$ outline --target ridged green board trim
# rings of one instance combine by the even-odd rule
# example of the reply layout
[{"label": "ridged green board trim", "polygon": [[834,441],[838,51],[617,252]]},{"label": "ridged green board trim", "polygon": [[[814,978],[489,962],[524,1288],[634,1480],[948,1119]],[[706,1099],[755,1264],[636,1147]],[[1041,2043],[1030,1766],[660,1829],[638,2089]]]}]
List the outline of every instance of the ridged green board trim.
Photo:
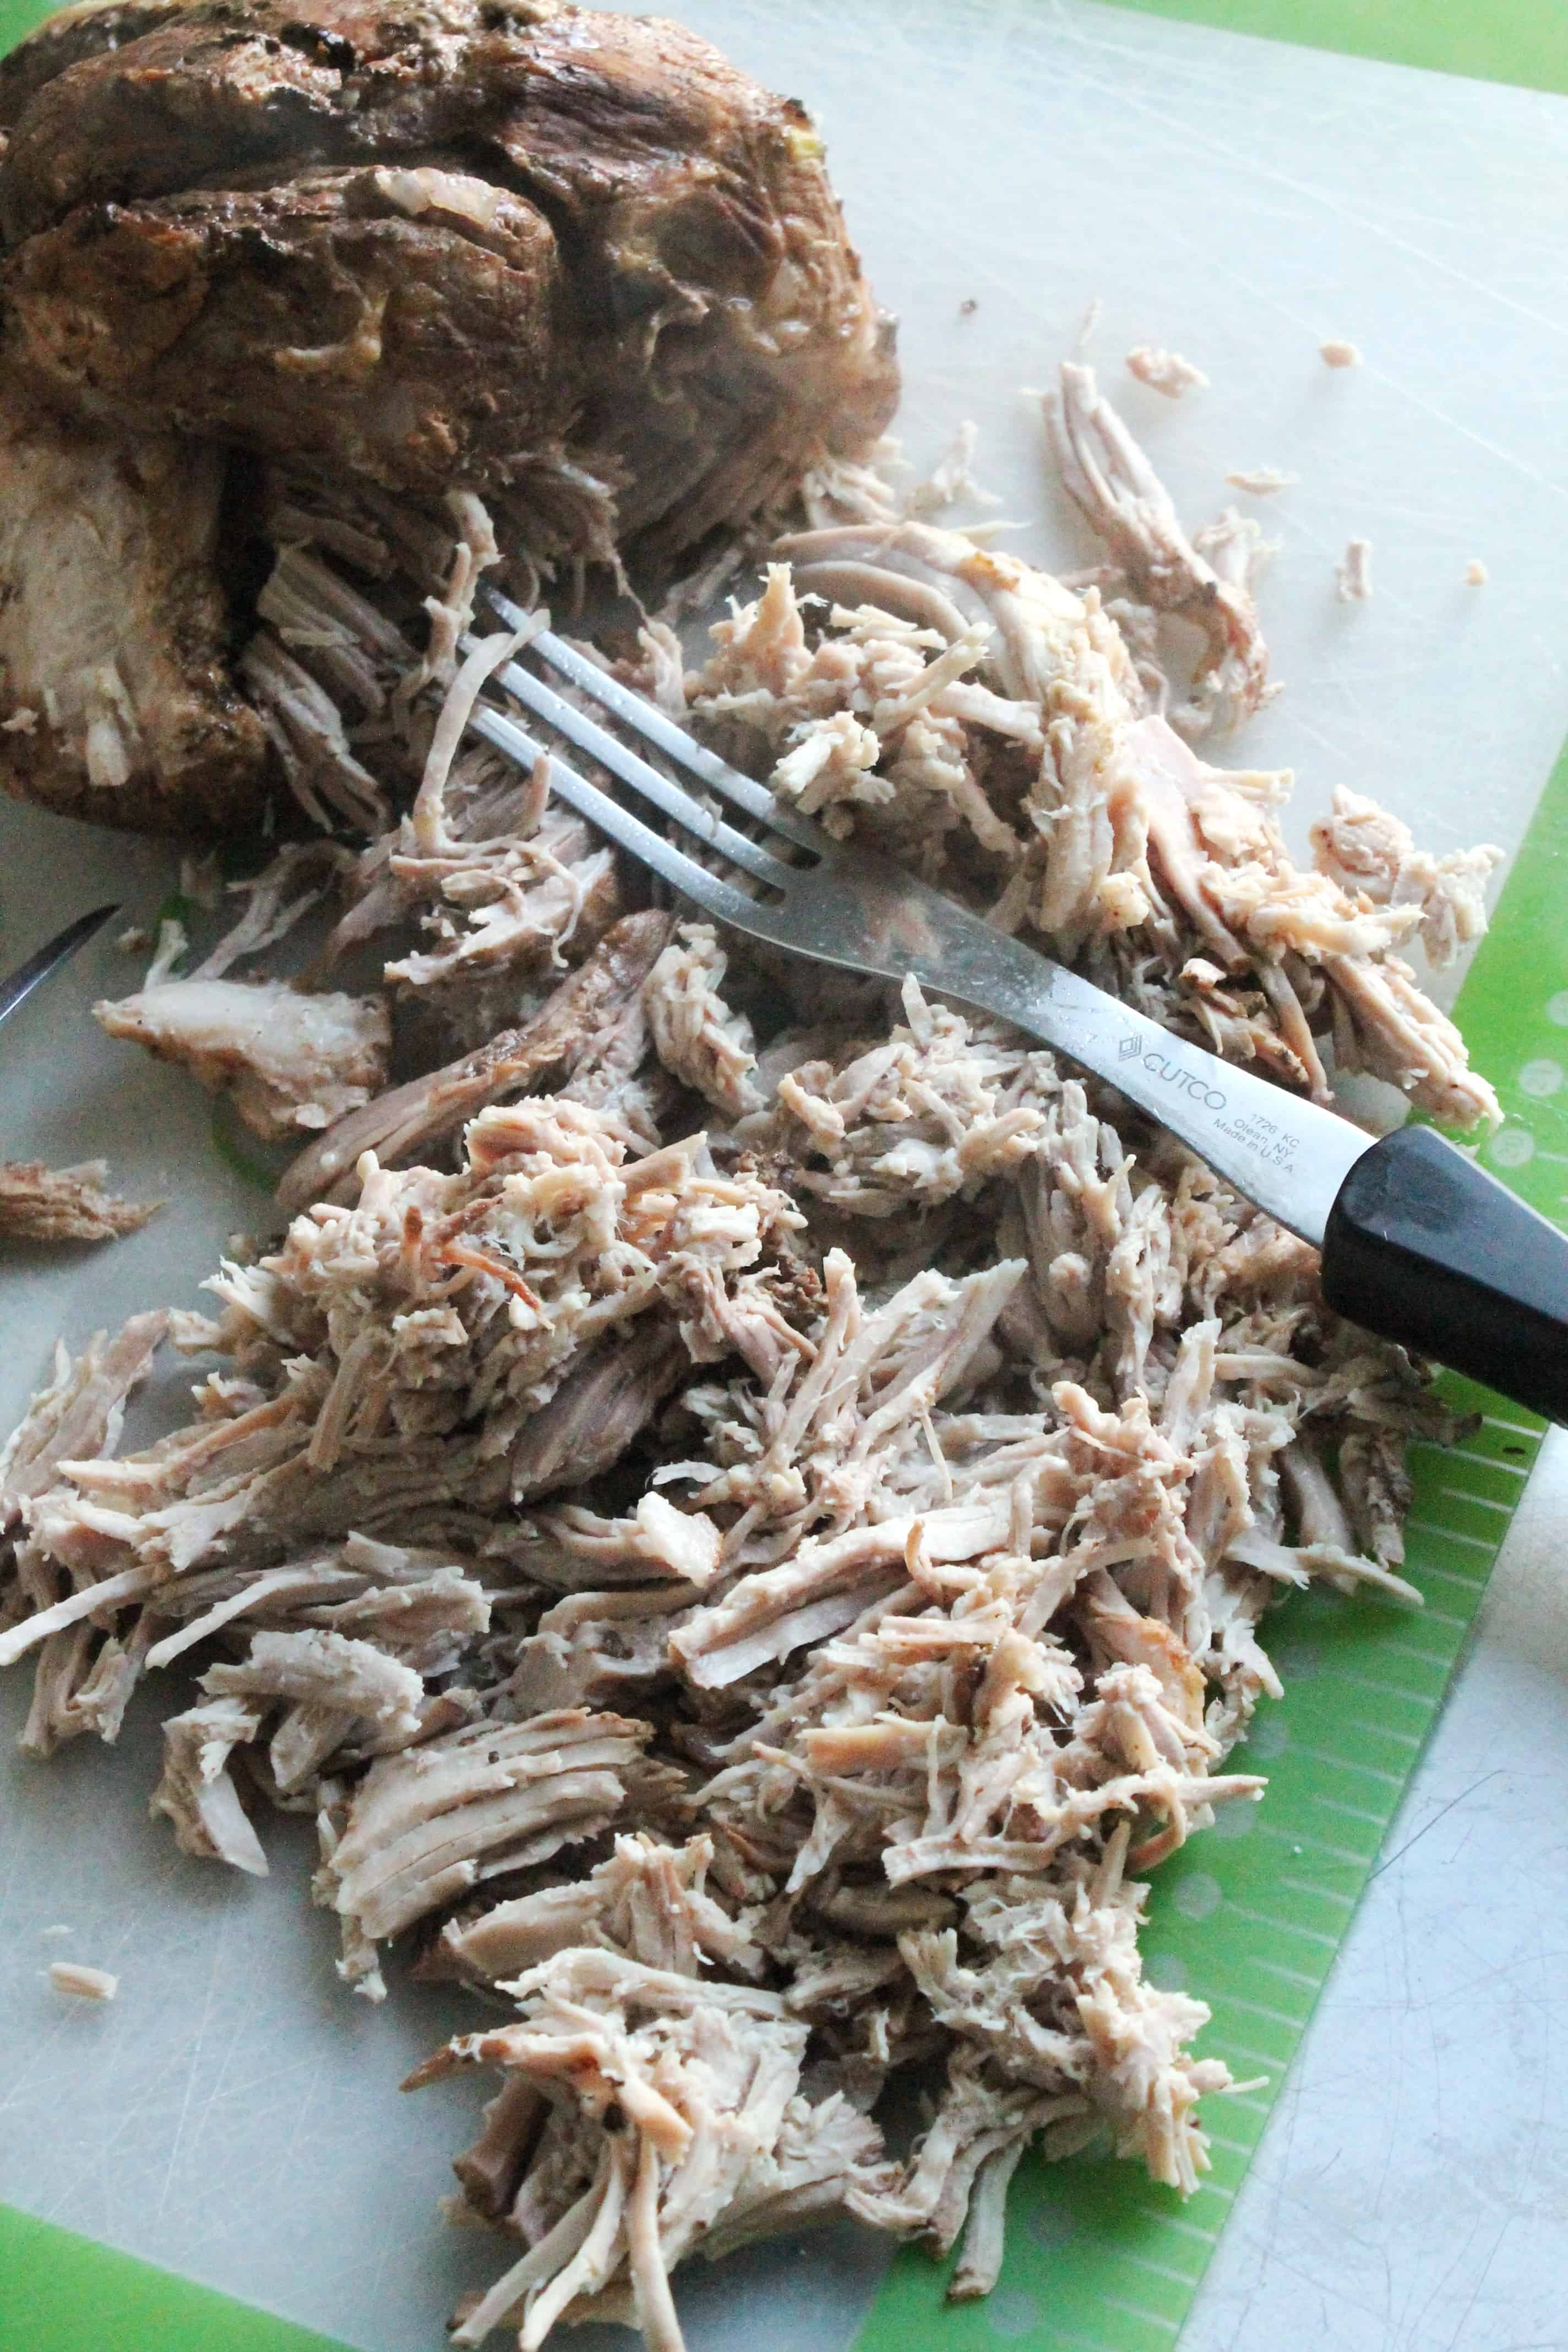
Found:
[{"label": "ridged green board trim", "polygon": [[[1270,1783],[1261,1807],[1231,1809],[1154,1877],[1144,1948],[1156,1980],[1189,1986],[1215,2012],[1197,2049],[1225,2056],[1238,2077],[1267,2074],[1262,2089],[1205,2103],[1214,2170],[1186,2204],[1126,2163],[1025,2164],[1011,2192],[1005,2269],[990,2305],[945,2305],[946,2267],[906,2250],[891,2264],[853,2352],[991,2352],[1010,2340],[1033,2352],[1148,2352],[1173,2345],[1347,1927],[1432,1726],[1541,1440],[1541,1424],[1517,1408],[1448,1376],[1446,1392],[1480,1423],[1460,1446],[1415,1448],[1406,1572],[1426,1596],[1419,1613],[1316,1591],[1291,1599],[1270,1622],[1269,1643],[1287,1689],[1282,1702],[1264,1707],[1235,1765],[1266,1771]],[[1458,1015],[1476,1064],[1497,1083],[1506,1123],[1482,1154],[1500,1178],[1553,1223],[1568,1225],[1568,752],[1549,782],[1460,996]]]},{"label": "ridged green board trim", "polygon": [[1226,2057],[1237,2077],[1267,2076],[1262,2087],[1204,2103],[1214,2169],[1186,2203],[1125,2162],[1026,2163],[1013,2186],[1003,2275],[990,2305],[944,2305],[946,2267],[908,2250],[894,2260],[857,2342],[856,2352],[994,2352],[1008,2339],[1037,2352],[1150,2352],[1173,2344],[1278,2093],[1436,1716],[1539,1442],[1539,1425],[1479,1391],[1451,1381],[1449,1394],[1484,1418],[1462,1448],[1418,1447],[1407,1571],[1427,1598],[1419,1614],[1317,1591],[1292,1599],[1271,1622],[1269,1643],[1287,1688],[1283,1702],[1264,1707],[1234,1767],[1265,1771],[1270,1785],[1260,1807],[1232,1807],[1155,1875],[1143,1948],[1153,1980],[1191,1989],[1215,2013],[1196,2049]]}]

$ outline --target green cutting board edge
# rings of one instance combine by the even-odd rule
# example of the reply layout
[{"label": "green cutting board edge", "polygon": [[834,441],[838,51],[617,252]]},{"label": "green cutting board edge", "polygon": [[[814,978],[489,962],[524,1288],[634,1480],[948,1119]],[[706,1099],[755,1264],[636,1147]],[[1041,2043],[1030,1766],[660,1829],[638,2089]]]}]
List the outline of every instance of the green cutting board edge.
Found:
[{"label": "green cutting board edge", "polygon": [[[945,2306],[946,2268],[909,2249],[892,2262],[852,2352],[994,2352],[1002,2339],[1041,2352],[1170,2352],[1428,1734],[1540,1444],[1541,1424],[1480,1391],[1449,1380],[1449,1394],[1481,1415],[1478,1434],[1462,1448],[1417,1448],[1408,1558],[1427,1605],[1415,1616],[1315,1591],[1292,1600],[1273,1624],[1287,1697],[1262,1712],[1237,1761],[1268,1772],[1267,1804],[1222,1812],[1215,1830],[1160,1871],[1152,1897],[1144,1953],[1156,1982],[1194,1987],[1215,2012],[1198,2049],[1224,2055],[1238,2075],[1266,2074],[1267,2087],[1205,2105],[1213,2171],[1185,2203],[1123,2163],[1024,2164],[1011,2196],[1005,2268],[988,2304]],[[1507,1121],[1485,1154],[1499,1175],[1542,1213],[1568,1227],[1568,1091],[1532,1093],[1537,1072],[1568,1056],[1568,751],[1548,784],[1458,1003],[1473,1061],[1497,1083]],[[11,2208],[0,2207],[0,2352],[342,2352],[326,2338]],[[1562,0],[1512,0],[1494,16],[1416,0],[1123,0],[1143,12],[1373,58],[1568,92],[1568,8]],[[0,53],[47,13],[25,0],[0,0]]]}]

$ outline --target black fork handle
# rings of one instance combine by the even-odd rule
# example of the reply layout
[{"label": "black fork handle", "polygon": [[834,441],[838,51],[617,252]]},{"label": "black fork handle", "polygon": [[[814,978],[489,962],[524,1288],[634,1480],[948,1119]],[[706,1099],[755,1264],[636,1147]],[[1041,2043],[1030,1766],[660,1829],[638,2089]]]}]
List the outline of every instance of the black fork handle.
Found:
[{"label": "black fork handle", "polygon": [[1322,1287],[1330,1306],[1351,1320],[1439,1360],[1557,1423],[1568,1423],[1568,1239],[1433,1129],[1409,1126],[1383,1139],[1355,1162],[1330,1211],[1322,1253]]}]

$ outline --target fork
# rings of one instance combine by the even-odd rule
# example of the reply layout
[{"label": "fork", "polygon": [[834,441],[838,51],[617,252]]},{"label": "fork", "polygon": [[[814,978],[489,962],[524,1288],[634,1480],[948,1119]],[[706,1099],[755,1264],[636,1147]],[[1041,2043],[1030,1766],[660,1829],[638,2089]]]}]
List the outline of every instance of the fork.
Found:
[{"label": "fork", "polygon": [[[1555,1421],[1568,1421],[1568,1239],[1429,1128],[1409,1125],[1376,1141],[1346,1119],[1164,1030],[1058,962],[1003,932],[879,854],[842,843],[695,740],[686,730],[547,629],[519,649],[682,773],[719,805],[707,805],[518,657],[491,679],[545,731],[537,737],[517,713],[481,698],[468,725],[496,750],[531,771],[545,757],[552,790],[703,913],[747,937],[845,971],[901,983],[911,973],[924,989],[1009,1023],[1110,1084],[1270,1217],[1322,1251],[1322,1289],[1331,1307],[1365,1328],[1447,1363]],[[641,813],[571,765],[561,744],[584,754],[643,804]],[[491,588],[488,598],[510,630],[521,630],[530,616]],[[648,820],[657,814],[702,854],[700,861]],[[763,828],[777,846],[754,838],[742,824]]]}]

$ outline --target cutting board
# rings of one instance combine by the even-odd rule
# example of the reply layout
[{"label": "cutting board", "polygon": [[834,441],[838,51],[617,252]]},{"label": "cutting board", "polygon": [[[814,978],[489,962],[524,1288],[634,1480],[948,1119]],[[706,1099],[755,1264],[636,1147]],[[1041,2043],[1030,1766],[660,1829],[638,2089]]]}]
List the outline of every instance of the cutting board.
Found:
[{"label": "cutting board", "polygon": [[[1513,859],[1500,927],[1465,994],[1466,1028],[1510,1113],[1490,1161],[1549,1211],[1561,1205],[1568,1027],[1563,807],[1542,791],[1568,722],[1568,571],[1560,558],[1568,471],[1568,102],[1081,5],[695,0],[682,13],[752,71],[811,105],[875,284],[901,319],[906,454],[923,468],[965,417],[981,428],[976,467],[1018,551],[1066,567],[1096,552],[1048,478],[1037,396],[1099,298],[1089,352],[1193,523],[1235,499],[1280,542],[1261,604],[1284,694],[1234,748],[1236,759],[1297,770],[1296,843],[1338,782],[1375,793],[1438,852],[1489,837]],[[491,2249],[443,2225],[434,2208],[480,2092],[458,2083],[400,2100],[401,2074],[467,2014],[447,1998],[403,1985],[374,2012],[338,1986],[300,1823],[268,1825],[269,1880],[246,1883],[184,1859],[144,1811],[170,1693],[135,1709],[115,1754],[84,1742],[41,1768],[10,1751],[26,1694],[14,1675],[1,1693],[0,2200],[371,2352],[426,2352],[458,2291],[494,2271]],[[1412,1557],[1429,1604],[1420,1621],[1312,1595],[1275,1627],[1289,1692],[1249,1743],[1274,1784],[1240,1839],[1200,1840],[1160,1877],[1148,1943],[1153,1972],[1214,2001],[1205,2047],[1271,2087],[1214,2107],[1215,2175],[1188,2208],[1103,2165],[1020,2176],[1005,2279],[989,2306],[941,2315],[939,2273],[846,2228],[693,2273],[682,2297],[694,2352],[908,2346],[1168,2347],[1178,2328],[1434,1715],[1537,1443],[1522,1418],[1479,1398],[1488,1417],[1464,1453],[1424,1459]],[[133,970],[102,938],[5,1033],[0,1150],[61,1160],[107,1152],[127,1191],[170,1195],[170,1212],[140,1234],[85,1261],[29,1260],[0,1276],[0,1427],[11,1425],[60,1330],[73,1342],[147,1303],[191,1300],[227,1234],[264,1221],[265,1199],[215,1144],[206,1104],[177,1076],[106,1042],[85,1016],[92,997],[132,985]],[[240,2320],[12,2221],[12,2300],[41,2295],[17,2344],[255,2347],[300,2339]],[[79,908],[112,892],[146,920],[174,884],[168,856],[8,807],[0,813],[0,964],[8,965]],[[1127,377],[1121,355],[1143,341],[1181,349],[1212,382],[1173,404]],[[42,1974],[62,1954],[118,1970],[121,1997],[107,2011],[60,2002]],[[1332,569],[1352,534],[1373,540],[1373,601],[1341,604]],[[1224,478],[1267,463],[1300,477],[1275,499],[1246,499]],[[1326,335],[1355,341],[1365,364],[1331,373],[1317,355]]]}]

